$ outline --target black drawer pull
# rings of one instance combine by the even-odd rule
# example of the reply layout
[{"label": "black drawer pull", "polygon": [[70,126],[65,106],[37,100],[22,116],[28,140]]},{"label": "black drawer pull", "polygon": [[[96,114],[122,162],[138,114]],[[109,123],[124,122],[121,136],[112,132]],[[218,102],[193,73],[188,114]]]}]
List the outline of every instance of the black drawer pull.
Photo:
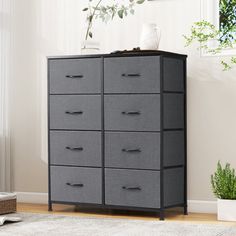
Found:
[{"label": "black drawer pull", "polygon": [[74,79],[79,79],[85,77],[82,75],[67,75],[64,77]]},{"label": "black drawer pull", "polygon": [[127,73],[129,74],[124,73],[123,72],[122,77],[139,77],[142,76],[138,73]]},{"label": "black drawer pull", "polygon": [[82,115],[83,113],[83,111],[65,111],[66,114],[73,115]]},{"label": "black drawer pull", "polygon": [[137,186],[123,186],[122,189],[127,190],[133,190],[136,191],[134,190],[141,191],[141,187]]},{"label": "black drawer pull", "polygon": [[139,111],[123,111],[122,114],[125,115],[139,115],[142,113]]},{"label": "black drawer pull", "polygon": [[70,182],[66,183],[66,185],[73,187],[84,187],[84,184],[80,183],[68,183]]},{"label": "black drawer pull", "polygon": [[124,149],[126,148],[122,149],[122,152],[133,153],[140,153],[141,151],[141,149],[140,148],[132,149]]},{"label": "black drawer pull", "polygon": [[66,149],[73,151],[83,151],[83,147],[71,147],[67,146]]}]

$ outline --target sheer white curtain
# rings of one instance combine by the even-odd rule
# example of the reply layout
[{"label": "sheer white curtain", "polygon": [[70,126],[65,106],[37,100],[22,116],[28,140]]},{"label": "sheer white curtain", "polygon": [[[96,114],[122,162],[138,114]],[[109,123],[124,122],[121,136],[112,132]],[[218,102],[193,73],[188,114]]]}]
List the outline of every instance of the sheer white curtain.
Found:
[{"label": "sheer white curtain", "polygon": [[10,191],[10,139],[9,134],[10,134],[9,130],[8,107],[8,86],[10,73],[10,52],[11,30],[11,0],[0,0],[0,191]]}]

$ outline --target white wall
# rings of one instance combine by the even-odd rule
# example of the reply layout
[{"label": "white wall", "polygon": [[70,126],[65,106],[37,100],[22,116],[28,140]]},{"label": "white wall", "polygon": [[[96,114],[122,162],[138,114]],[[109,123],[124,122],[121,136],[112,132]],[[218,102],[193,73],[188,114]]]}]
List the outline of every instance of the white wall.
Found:
[{"label": "white wall", "polygon": [[[97,24],[97,30],[101,34],[102,52],[108,52],[119,49],[130,49],[137,46],[141,28],[142,22],[155,22],[162,30],[160,49],[188,54],[188,194],[188,198],[192,200],[214,200],[210,186],[210,174],[214,171],[217,161],[229,162],[236,168],[236,150],[235,146],[236,134],[236,86],[235,69],[229,72],[222,72],[218,58],[201,58],[195,47],[185,48],[182,35],[188,33],[191,25],[195,21],[200,20],[200,0],[159,0],[155,2],[149,2],[144,6],[138,7],[136,14],[123,21],[117,20],[107,25]],[[45,140],[46,120],[45,108],[46,100],[46,55],[80,54],[80,33],[84,25],[83,15],[81,15],[82,1],[74,0],[14,0],[15,4],[14,11],[14,43],[14,60],[12,64],[13,77],[11,83],[11,121],[12,139],[11,143],[14,175],[13,182],[15,191],[26,192],[47,192],[47,166],[40,157],[46,158],[46,144]]]}]

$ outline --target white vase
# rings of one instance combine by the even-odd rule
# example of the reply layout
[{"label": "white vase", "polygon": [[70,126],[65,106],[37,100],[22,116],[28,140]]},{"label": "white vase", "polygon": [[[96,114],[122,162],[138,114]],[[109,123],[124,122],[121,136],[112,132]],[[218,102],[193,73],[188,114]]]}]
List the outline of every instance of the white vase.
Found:
[{"label": "white vase", "polygon": [[[87,26],[85,27],[83,27],[81,33],[81,54],[96,54],[100,53],[100,44],[101,38],[100,31],[98,27],[94,27],[94,26],[90,29],[90,33],[92,30],[92,38],[89,36],[86,37],[87,31]],[[87,22],[86,23],[87,25]]]},{"label": "white vase", "polygon": [[100,45],[99,41],[89,39],[87,40],[82,41],[81,48],[81,54],[96,54],[100,53]]},{"label": "white vase", "polygon": [[236,200],[232,200],[218,199],[217,204],[217,219],[223,221],[236,221]]},{"label": "white vase", "polygon": [[160,30],[157,26],[157,25],[153,23],[149,23],[147,24],[143,24],[142,29],[142,31],[140,39],[140,49],[143,50],[156,50],[158,49],[161,35],[161,31]]}]

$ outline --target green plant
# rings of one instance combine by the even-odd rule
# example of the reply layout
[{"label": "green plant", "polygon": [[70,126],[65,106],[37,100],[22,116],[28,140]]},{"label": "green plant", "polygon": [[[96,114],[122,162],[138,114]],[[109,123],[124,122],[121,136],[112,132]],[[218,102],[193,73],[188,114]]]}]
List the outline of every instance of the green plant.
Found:
[{"label": "green plant", "polygon": [[[85,40],[86,40],[90,37],[91,39],[93,36],[92,29],[93,21],[96,19],[100,19],[104,22],[107,22],[114,19],[115,16],[117,16],[121,19],[122,19],[130,13],[130,14],[134,14],[134,9],[135,5],[144,3],[146,1],[144,0],[129,0],[129,2],[127,5],[119,3],[118,2],[120,1],[116,0],[112,0],[112,3],[108,5],[102,5],[103,0],[99,0],[95,1],[93,0],[89,0],[89,3],[87,7],[83,9],[83,11],[88,12],[87,17],[87,21],[88,23],[86,32],[85,36]],[[95,2],[94,4],[92,3]]]},{"label": "green plant", "polygon": [[[220,53],[226,49],[234,48],[236,41],[236,0],[220,0],[220,16],[219,23],[220,27],[217,30],[216,26],[207,21],[203,20],[198,22],[195,22],[191,28],[191,32],[189,36],[184,35],[186,42],[186,46],[191,45],[195,41],[200,43],[199,49],[204,49],[207,53],[215,55]],[[236,63],[236,56],[232,56],[228,61],[222,60],[221,62],[224,70],[228,70],[232,68]],[[212,48],[208,46],[210,41],[216,41],[216,47]]]},{"label": "green plant", "polygon": [[236,0],[220,0],[220,6],[219,4],[220,10],[220,17],[219,21],[220,25],[220,30],[222,33],[220,40],[224,41],[226,37],[228,41],[229,40],[235,40],[236,28]]},{"label": "green plant", "polygon": [[231,168],[229,163],[226,164],[224,168],[222,167],[220,162],[218,162],[216,172],[212,175],[211,176],[211,183],[214,195],[218,198],[221,199],[225,199],[236,200],[236,180],[235,169]]}]

